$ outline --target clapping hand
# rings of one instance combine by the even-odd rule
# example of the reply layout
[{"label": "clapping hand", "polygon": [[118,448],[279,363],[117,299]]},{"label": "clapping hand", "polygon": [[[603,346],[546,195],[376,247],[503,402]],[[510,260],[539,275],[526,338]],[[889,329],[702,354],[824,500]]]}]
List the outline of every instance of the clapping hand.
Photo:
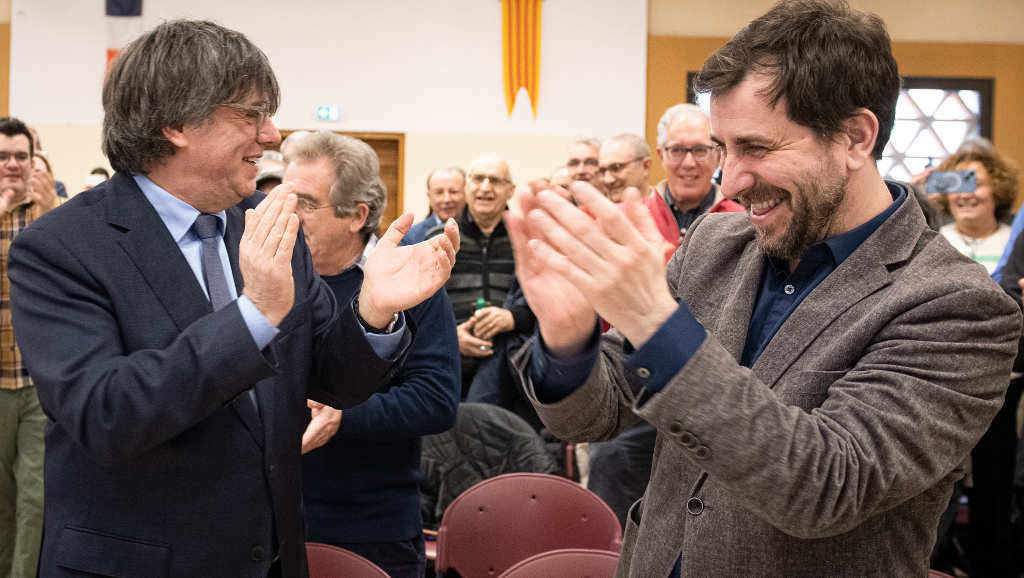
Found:
[{"label": "clapping hand", "polygon": [[459,229],[452,218],[445,224],[444,233],[412,246],[397,246],[412,224],[413,213],[406,213],[393,222],[380,240],[364,266],[364,278],[359,298],[359,314],[370,326],[383,327],[389,323],[394,313],[408,309],[420,303],[438,291],[449,278],[460,244]]}]

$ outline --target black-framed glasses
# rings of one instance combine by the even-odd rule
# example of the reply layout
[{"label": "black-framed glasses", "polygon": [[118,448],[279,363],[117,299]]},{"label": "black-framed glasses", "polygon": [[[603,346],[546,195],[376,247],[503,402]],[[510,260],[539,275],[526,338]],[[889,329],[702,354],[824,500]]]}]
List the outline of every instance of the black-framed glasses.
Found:
[{"label": "black-framed glasses", "polygon": [[468,177],[471,182],[478,186],[483,185],[484,181],[489,181],[494,186],[504,186],[512,184],[511,180],[506,178],[494,175],[488,175],[476,173],[477,174],[470,174]]},{"label": "black-framed glasses", "polygon": [[718,150],[718,145],[699,145],[692,147],[686,147],[679,145],[672,145],[663,148],[670,161],[679,161],[684,160],[687,154],[692,154],[695,161],[706,161],[711,157],[712,153]]},{"label": "black-framed glasses", "polygon": [[597,168],[599,165],[598,159],[594,158],[580,159],[576,158],[572,158],[567,161],[566,166],[569,168],[576,168],[582,164],[588,167]]},{"label": "black-framed glasses", "polygon": [[614,175],[619,173],[632,163],[649,158],[646,156],[638,156],[626,162],[618,163],[612,163],[604,167],[600,167],[598,170],[598,175],[603,176],[609,172]]},{"label": "black-framed glasses", "polygon": [[271,106],[270,103],[265,102],[252,105],[239,103],[223,103],[219,105],[240,112],[246,121],[258,125],[262,125],[265,120],[272,116]]}]

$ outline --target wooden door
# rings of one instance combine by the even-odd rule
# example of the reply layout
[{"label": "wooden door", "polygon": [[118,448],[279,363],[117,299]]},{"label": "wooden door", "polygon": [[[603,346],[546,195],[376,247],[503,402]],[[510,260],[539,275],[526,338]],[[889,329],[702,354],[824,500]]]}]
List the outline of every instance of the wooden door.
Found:
[{"label": "wooden door", "polygon": [[[402,187],[404,180],[404,134],[398,133],[354,132],[332,131],[340,134],[362,140],[371,146],[377,154],[380,160],[380,176],[387,190],[387,204],[381,218],[381,223],[378,234],[382,233],[401,213],[401,209],[404,203]],[[281,131],[282,139],[299,129]],[[312,129],[301,129],[314,131]]]}]

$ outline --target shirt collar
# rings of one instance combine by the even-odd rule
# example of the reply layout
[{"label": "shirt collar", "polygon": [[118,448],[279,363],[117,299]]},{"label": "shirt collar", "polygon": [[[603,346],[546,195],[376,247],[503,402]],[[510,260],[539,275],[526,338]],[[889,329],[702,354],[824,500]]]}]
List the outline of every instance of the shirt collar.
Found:
[{"label": "shirt collar", "polygon": [[360,256],[346,271],[355,268],[364,269],[366,261],[375,249],[379,239],[376,234],[371,234],[371,235]]},{"label": "shirt collar", "polygon": [[[144,175],[134,175],[133,178],[142,191],[144,195],[156,211],[176,242],[181,242],[191,231],[192,226],[200,212],[189,204],[165,190]],[[219,218],[221,234],[226,230],[226,210],[214,214]]]},{"label": "shirt collar", "polygon": [[680,211],[675,207],[673,198],[670,191],[669,184],[666,180],[662,195],[664,200],[673,213],[686,215],[699,216],[707,212],[713,206],[716,193],[716,184],[710,183],[709,191],[701,201],[697,207],[688,211]]},{"label": "shirt collar", "polygon": [[[907,190],[902,184],[886,181],[887,187],[893,199],[893,203],[889,205],[886,209],[865,223],[847,232],[832,236],[809,247],[801,256],[801,263],[807,258],[818,260],[826,259],[830,254],[836,268],[848,257],[898,209],[907,197]],[[775,270],[781,272],[789,273],[788,264],[784,261],[770,256],[769,261]]]}]

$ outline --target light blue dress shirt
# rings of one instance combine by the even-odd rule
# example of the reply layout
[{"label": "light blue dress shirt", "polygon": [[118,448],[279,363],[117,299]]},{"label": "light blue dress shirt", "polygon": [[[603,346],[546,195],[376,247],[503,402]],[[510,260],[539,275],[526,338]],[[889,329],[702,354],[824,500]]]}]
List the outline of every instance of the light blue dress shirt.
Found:
[{"label": "light blue dress shirt", "polygon": [[[200,211],[165,190],[144,175],[134,175],[134,179],[165,225],[181,251],[203,291],[209,296],[203,279],[201,259],[201,240],[191,228]],[[234,283],[229,281],[228,286],[232,296],[237,299],[239,309],[245,323],[256,345],[262,351],[279,332],[244,294],[239,298]],[[381,358],[391,358],[403,342],[405,328],[404,313],[400,315],[394,332],[386,334],[366,334],[370,345]],[[215,214],[219,220],[221,233],[217,241],[220,260],[225,272],[225,279],[234,280],[223,236],[227,225],[225,210]]]}]

